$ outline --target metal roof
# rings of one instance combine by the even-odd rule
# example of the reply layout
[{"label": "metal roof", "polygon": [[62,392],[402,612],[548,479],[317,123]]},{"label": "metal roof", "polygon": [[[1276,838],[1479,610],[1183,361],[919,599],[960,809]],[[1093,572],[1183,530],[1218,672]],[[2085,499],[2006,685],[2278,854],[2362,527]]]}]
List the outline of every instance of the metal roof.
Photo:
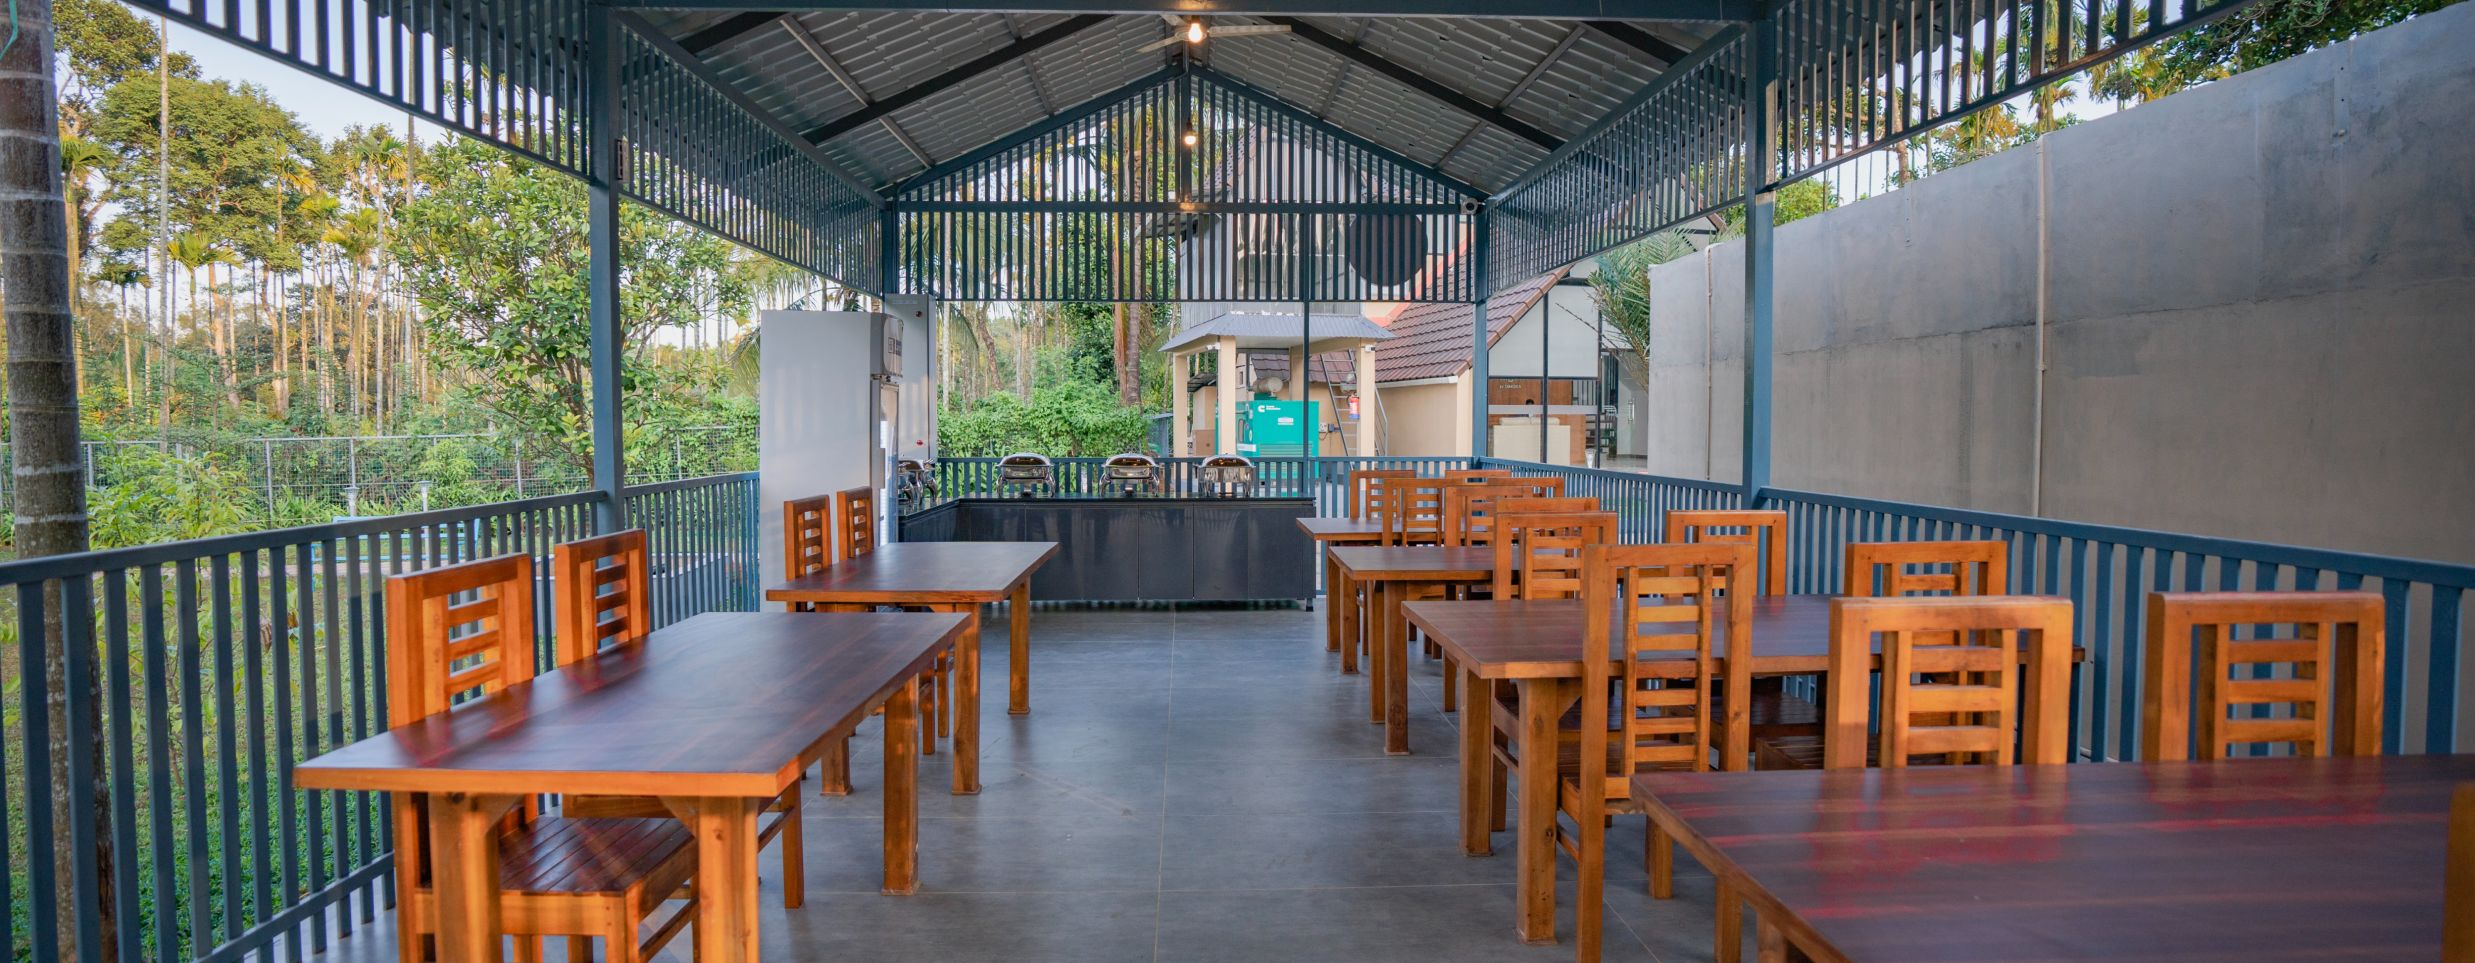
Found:
[{"label": "metal roof", "polygon": [[1302,328],[1298,314],[1258,313],[1227,313],[1185,328],[1159,349],[1162,353],[1191,349],[1222,338],[1235,338],[1241,350],[1282,349],[1298,347],[1305,335],[1312,333],[1312,349],[1318,353],[1352,348],[1393,339],[1394,333],[1359,314],[1312,313],[1311,328]]},{"label": "metal roof", "polygon": [[[1664,62],[1602,30],[1574,20],[1215,16],[1206,27],[1290,22],[1293,33],[1208,39],[1195,59],[1289,103],[1326,122],[1486,192],[1502,188],[1658,75]],[[1070,15],[836,10],[783,13],[769,18],[712,10],[645,10],[645,18],[794,129],[812,132],[864,114],[869,104],[921,89],[959,66],[1001,54],[1050,29],[1073,26]],[[849,172],[882,189],[1177,62],[1184,45],[1146,52],[1142,46],[1169,35],[1173,26],[1160,15],[1095,16],[1066,36],[1004,60],[867,123],[835,131],[817,143]],[[1414,73],[1436,87],[1426,91],[1300,33],[1333,39]],[[1473,102],[1553,138],[1549,145],[1516,135],[1465,109]],[[1661,41],[1689,49],[1712,32],[1705,25],[1661,25]],[[802,32],[834,62],[829,68],[793,31]]]}]

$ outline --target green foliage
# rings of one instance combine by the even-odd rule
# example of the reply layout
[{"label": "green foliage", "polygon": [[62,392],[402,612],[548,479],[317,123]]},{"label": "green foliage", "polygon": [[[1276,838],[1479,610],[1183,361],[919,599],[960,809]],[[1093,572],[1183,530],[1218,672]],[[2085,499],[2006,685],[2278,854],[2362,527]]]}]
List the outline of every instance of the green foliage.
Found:
[{"label": "green foliage", "polygon": [[97,474],[110,481],[94,490],[90,500],[91,540],[97,550],[230,534],[251,529],[251,487],[216,454],[183,454],[146,446],[124,446],[98,459]]},{"label": "green foliage", "polygon": [[941,410],[939,422],[940,452],[957,457],[987,457],[1029,451],[1055,456],[1105,455],[1143,448],[1148,419],[1142,409],[1119,405],[1112,384],[1091,380],[1047,380],[1035,388],[1028,402],[1006,393],[992,394],[971,405]]},{"label": "green foliage", "polygon": [[2158,60],[2161,71],[2188,86],[2227,71],[2247,71],[2454,4],[2459,0],[2259,0],[2195,31],[2179,34],[2162,45]]}]

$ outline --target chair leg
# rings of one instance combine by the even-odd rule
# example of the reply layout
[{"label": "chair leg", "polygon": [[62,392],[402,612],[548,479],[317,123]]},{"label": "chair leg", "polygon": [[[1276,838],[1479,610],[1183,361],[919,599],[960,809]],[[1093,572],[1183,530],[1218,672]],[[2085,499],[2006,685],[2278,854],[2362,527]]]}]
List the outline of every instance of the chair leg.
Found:
[{"label": "chair leg", "polygon": [[1722,881],[1716,888],[1717,897],[1714,954],[1715,963],[1740,963],[1742,944],[1742,904]]},{"label": "chair leg", "polygon": [[953,699],[952,677],[955,658],[951,656],[941,659],[936,675],[935,685],[937,689],[936,712],[936,730],[939,738],[950,740],[952,735]]},{"label": "chair leg", "polygon": [[831,796],[845,796],[851,792],[850,738],[846,737],[827,746],[820,765],[820,795]]},{"label": "chair leg", "polygon": [[1511,774],[1508,766],[1491,752],[1490,763],[1492,786],[1489,798],[1489,815],[1488,822],[1491,832],[1504,832],[1508,826],[1508,788]]},{"label": "chair leg", "polygon": [[[934,668],[922,675],[917,681],[920,710],[925,716],[933,717],[938,707]],[[934,725],[920,725],[919,730],[921,756],[934,756],[936,744],[936,730]]]},{"label": "chair leg", "polygon": [[782,831],[777,838],[783,870],[784,892],[784,905],[786,909],[797,909],[803,906],[805,882],[802,786],[796,779],[780,799],[784,807]]},{"label": "chair leg", "polygon": [[544,938],[534,935],[517,935],[513,937],[514,950],[512,957],[514,963],[541,963],[543,956],[543,946]]},{"label": "chair leg", "polygon": [[1604,820],[1584,819],[1577,826],[1579,862],[1575,894],[1577,963],[1598,963],[1602,950],[1601,930],[1603,925],[1605,857],[1604,852]]},{"label": "chair leg", "polygon": [[1673,840],[1652,820],[1647,827],[1646,866],[1649,879],[1650,895],[1655,899],[1668,899],[1673,897],[1673,875],[1674,861]]},{"label": "chair leg", "polygon": [[570,935],[565,938],[569,963],[593,963],[592,937],[580,935]]},{"label": "chair leg", "polygon": [[1443,662],[1442,712],[1452,713],[1458,711],[1458,681],[1460,673],[1452,659],[1446,657]]}]

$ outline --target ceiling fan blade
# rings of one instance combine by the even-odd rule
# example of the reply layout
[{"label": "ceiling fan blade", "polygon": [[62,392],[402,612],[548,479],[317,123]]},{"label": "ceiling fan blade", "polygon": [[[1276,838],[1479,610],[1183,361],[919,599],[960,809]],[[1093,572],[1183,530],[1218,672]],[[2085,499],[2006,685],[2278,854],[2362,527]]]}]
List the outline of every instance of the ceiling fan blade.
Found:
[{"label": "ceiling fan blade", "polygon": [[1148,52],[1169,47],[1182,42],[1182,37],[1173,36],[1154,41],[1143,45],[1136,48],[1138,52]]},{"label": "ceiling fan blade", "polygon": [[1212,29],[1210,35],[1220,37],[1230,37],[1285,34],[1290,32],[1291,28],[1286,25],[1237,25]]},{"label": "ceiling fan blade", "polygon": [[1176,14],[1166,13],[1159,14],[1164,21],[1174,25],[1183,25],[1186,19],[1184,16]]}]

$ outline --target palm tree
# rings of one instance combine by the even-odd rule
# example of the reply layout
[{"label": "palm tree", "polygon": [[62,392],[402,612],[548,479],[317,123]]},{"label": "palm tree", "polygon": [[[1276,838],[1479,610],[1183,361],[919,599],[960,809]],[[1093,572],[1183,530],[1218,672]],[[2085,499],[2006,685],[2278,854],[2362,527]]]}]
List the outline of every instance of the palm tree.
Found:
[{"label": "palm tree", "polygon": [[[14,480],[14,550],[19,558],[79,553],[89,548],[89,519],[79,455],[81,438],[69,235],[63,197],[51,0],[17,0],[14,19],[19,39],[0,50],[0,99],[13,107],[0,113],[0,136],[15,147],[0,154],[0,224],[11,228],[0,242],[0,316],[6,332],[6,389]],[[81,703],[92,714],[102,703],[100,673],[86,673],[83,692],[70,693],[64,611],[58,582],[45,583],[41,618],[42,666],[55,697],[48,704],[50,740],[41,758],[65,765],[73,753],[86,753],[94,782],[83,786],[65,777],[53,780],[50,811],[63,817],[81,808],[104,820],[110,816],[102,740],[72,745],[68,706]],[[56,879],[69,879],[83,860],[101,887],[86,904],[105,913],[99,947],[63,947],[65,957],[117,959],[110,915],[114,906],[111,841],[101,834],[88,846],[73,845],[68,832],[72,819],[58,818],[55,838],[33,843],[52,849]],[[76,900],[60,900],[64,935],[76,933]],[[90,716],[82,724],[99,727],[99,717]]]},{"label": "palm tree", "polygon": [[[166,246],[167,256],[186,271],[189,290],[188,297],[193,315],[197,310],[200,273],[206,274],[209,292],[214,288],[213,265],[231,262],[233,254],[197,232],[189,232],[174,237]],[[225,330],[209,309],[207,323],[210,349],[217,359],[219,372],[229,389],[232,383],[229,345]],[[171,318],[171,344],[178,346],[177,311],[176,305]],[[171,366],[171,353],[167,351],[167,372]],[[167,400],[171,388],[167,374]],[[227,397],[228,401],[237,403],[237,398]]]}]

